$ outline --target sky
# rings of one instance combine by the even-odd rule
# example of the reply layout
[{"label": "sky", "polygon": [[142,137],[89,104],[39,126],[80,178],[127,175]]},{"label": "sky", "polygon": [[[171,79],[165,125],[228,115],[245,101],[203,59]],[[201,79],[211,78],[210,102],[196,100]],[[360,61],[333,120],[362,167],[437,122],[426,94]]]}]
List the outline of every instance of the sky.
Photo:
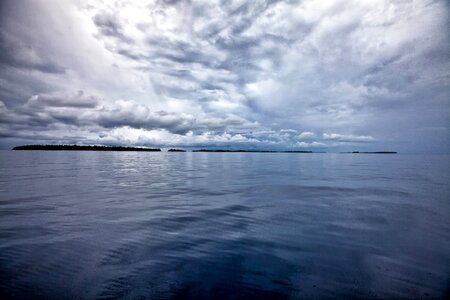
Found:
[{"label": "sky", "polygon": [[304,150],[333,152],[344,151],[397,151],[405,153],[450,153],[450,5],[448,1],[416,0],[406,1],[368,0],[240,1],[206,0],[198,1],[154,0],[150,1],[0,0],[0,147],[4,149],[23,144],[87,144],[200,148]]}]

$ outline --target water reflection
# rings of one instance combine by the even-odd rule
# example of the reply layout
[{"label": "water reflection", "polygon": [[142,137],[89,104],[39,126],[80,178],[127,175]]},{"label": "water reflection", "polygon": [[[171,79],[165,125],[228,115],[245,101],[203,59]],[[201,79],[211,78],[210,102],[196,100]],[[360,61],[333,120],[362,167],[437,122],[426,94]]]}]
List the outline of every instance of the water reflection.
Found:
[{"label": "water reflection", "polygon": [[445,165],[448,157],[305,154],[240,153],[172,153],[26,152],[2,152],[0,158],[0,287],[2,294],[9,298],[164,299],[208,299],[212,297],[228,299],[363,298],[445,298],[450,271],[449,172]]}]

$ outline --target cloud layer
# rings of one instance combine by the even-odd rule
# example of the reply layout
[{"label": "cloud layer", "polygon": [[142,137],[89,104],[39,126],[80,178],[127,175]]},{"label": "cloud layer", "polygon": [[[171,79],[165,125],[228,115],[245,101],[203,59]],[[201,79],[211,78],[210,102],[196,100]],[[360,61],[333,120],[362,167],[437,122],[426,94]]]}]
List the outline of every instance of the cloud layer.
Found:
[{"label": "cloud layer", "polygon": [[384,150],[450,152],[450,95],[449,7],[447,1],[232,1],[225,3],[218,1],[41,1],[21,2],[9,0],[1,3],[0,52],[0,132],[2,144],[42,142],[59,142],[155,145],[285,148],[304,148],[344,150]]}]

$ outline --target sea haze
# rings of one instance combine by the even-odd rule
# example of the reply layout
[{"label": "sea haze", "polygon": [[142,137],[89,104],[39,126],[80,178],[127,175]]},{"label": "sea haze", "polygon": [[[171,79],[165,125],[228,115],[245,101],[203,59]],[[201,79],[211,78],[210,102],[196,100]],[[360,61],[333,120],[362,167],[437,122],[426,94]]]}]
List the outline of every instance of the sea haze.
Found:
[{"label": "sea haze", "polygon": [[0,287],[2,298],[51,299],[203,299],[220,298],[224,299],[377,298],[440,299],[449,294],[450,254],[449,156],[346,154],[241,153],[182,153],[1,151],[0,157]]}]

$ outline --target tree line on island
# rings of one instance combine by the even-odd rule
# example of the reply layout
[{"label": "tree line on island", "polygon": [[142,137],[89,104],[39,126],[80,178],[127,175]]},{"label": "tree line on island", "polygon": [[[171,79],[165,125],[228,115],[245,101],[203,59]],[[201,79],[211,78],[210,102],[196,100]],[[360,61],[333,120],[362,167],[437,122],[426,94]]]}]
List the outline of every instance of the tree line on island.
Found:
[{"label": "tree line on island", "polygon": [[[87,145],[24,145],[15,147],[11,150],[33,150],[56,151],[126,151],[149,152],[161,152],[161,148],[126,147],[128,146],[109,146]],[[317,152],[301,150],[287,150],[283,151],[269,150],[246,150],[240,149],[236,150],[224,149],[196,149],[191,152],[210,152],[233,153],[326,153],[324,152]],[[392,151],[385,151],[367,152],[353,151],[351,152],[342,152],[340,153],[361,154],[395,154],[398,152]],[[183,149],[178,149],[172,148],[166,151],[171,152],[188,152]]]},{"label": "tree line on island", "polygon": [[25,145],[23,146],[18,146],[13,148],[12,150],[55,150],[78,151],[131,151],[154,152],[158,152],[162,150],[158,148],[145,148],[135,147],[113,146],[107,146],[85,145]]}]

